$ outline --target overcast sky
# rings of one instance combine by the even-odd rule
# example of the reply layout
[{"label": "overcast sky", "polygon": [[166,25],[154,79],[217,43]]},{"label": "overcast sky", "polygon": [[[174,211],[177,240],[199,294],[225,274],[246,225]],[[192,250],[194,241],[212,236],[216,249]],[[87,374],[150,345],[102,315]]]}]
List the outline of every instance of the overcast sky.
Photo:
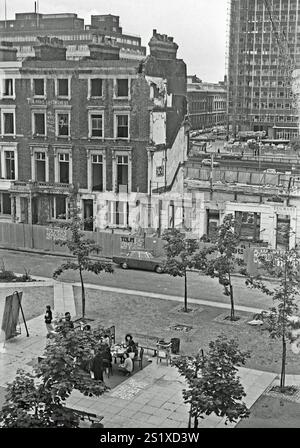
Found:
[{"label": "overcast sky", "polygon": [[[227,0],[221,0],[81,0],[39,0],[39,13],[63,13],[68,12],[77,13],[79,17],[84,18],[86,24],[90,24],[90,14],[111,14],[120,16],[120,24],[125,32],[142,36],[142,44],[146,47],[152,35],[153,29],[157,29],[158,33],[171,35],[179,46],[178,57],[183,59],[187,65],[188,74],[196,74],[205,81],[216,82],[224,79],[225,69],[226,25],[226,16]],[[13,19],[15,12],[29,12],[34,11],[34,0],[6,0],[8,19]],[[4,20],[5,0],[0,0],[0,17]]]}]

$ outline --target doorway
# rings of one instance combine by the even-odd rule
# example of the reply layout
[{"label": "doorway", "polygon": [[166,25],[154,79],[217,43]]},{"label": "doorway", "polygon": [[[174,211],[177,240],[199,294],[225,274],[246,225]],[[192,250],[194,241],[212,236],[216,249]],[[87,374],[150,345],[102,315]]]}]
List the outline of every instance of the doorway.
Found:
[{"label": "doorway", "polygon": [[84,199],[83,202],[84,220],[89,220],[84,222],[84,230],[89,231],[93,231],[93,217],[94,219],[93,210],[93,200],[91,199]]}]

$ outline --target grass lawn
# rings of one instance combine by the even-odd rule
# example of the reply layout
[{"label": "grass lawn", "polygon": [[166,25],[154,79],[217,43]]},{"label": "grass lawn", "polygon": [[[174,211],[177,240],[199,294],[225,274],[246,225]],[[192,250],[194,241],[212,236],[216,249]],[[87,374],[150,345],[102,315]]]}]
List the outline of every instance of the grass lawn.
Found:
[{"label": "grass lawn", "polygon": [[284,399],[271,397],[272,396],[262,395],[252,407],[250,417],[239,422],[236,427],[239,428],[300,428],[300,403],[289,401]]},{"label": "grass lawn", "polygon": [[[280,342],[272,340],[265,331],[249,326],[245,320],[251,320],[252,314],[238,312],[237,314],[243,318],[240,323],[226,323],[214,320],[219,316],[228,314],[227,310],[210,307],[191,305],[196,311],[189,313],[178,312],[177,310],[182,304],[174,301],[162,300],[139,296],[131,296],[120,293],[88,289],[86,300],[86,316],[100,320],[102,326],[116,325],[116,340],[120,341],[124,339],[126,333],[131,333],[137,342],[142,339],[142,335],[149,335],[168,340],[174,337],[180,338],[180,353],[185,354],[196,353],[200,348],[207,349],[208,343],[222,333],[230,338],[235,337],[239,340],[240,349],[251,351],[251,358],[247,362],[246,367],[254,369],[279,373],[281,362],[281,349]],[[299,355],[294,355],[288,346],[287,361],[287,373],[299,373]],[[77,315],[81,314],[81,303],[80,288],[75,287],[74,292]],[[169,328],[175,324],[191,325],[192,329],[186,333]]]}]

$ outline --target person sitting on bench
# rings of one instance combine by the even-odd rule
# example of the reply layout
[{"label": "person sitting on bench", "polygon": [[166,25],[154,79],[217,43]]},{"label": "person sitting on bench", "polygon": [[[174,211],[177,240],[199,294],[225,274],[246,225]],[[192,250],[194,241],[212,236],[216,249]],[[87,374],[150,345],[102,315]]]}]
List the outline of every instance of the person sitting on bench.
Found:
[{"label": "person sitting on bench", "polygon": [[119,370],[123,372],[125,374],[129,375],[132,373],[133,369],[133,362],[129,355],[129,353],[124,353],[124,357],[125,359],[124,364],[120,364],[119,366]]}]

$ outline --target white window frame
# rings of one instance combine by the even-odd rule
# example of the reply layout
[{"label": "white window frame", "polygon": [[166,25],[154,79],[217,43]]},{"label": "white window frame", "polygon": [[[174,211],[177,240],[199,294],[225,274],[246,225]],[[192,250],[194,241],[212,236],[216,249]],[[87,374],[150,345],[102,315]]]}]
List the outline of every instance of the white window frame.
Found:
[{"label": "white window frame", "polygon": [[[16,116],[15,105],[14,105],[10,107],[9,106],[5,106],[5,108],[1,108],[1,136],[9,136],[16,137]],[[11,134],[4,134],[4,114],[6,114],[7,113],[12,113],[13,115],[13,120],[14,132]]]},{"label": "white window frame", "polygon": [[[1,147],[1,177],[2,177],[7,180],[18,180],[18,152],[16,146],[4,145],[2,146]],[[15,178],[13,179],[8,179],[7,177],[6,164],[6,152],[8,152],[9,151],[14,153],[14,164]]]},{"label": "white window frame", "polygon": [[[62,109],[60,110],[55,110],[55,134],[56,138],[66,139],[70,139],[71,137],[71,112],[68,108],[67,110]],[[59,130],[58,115],[59,115],[62,114],[68,115],[68,135],[59,135],[58,130]]]},{"label": "white window frame", "polygon": [[[56,78],[55,79],[55,96],[59,99],[66,99],[70,100],[71,98],[71,77],[69,76],[60,76]],[[68,80],[68,95],[59,95],[58,82],[59,80],[63,80],[66,79]]]},{"label": "white window frame", "polygon": [[101,155],[102,157],[103,173],[103,188],[102,192],[106,192],[106,149],[87,149],[87,181],[88,189],[90,192],[97,193],[102,193],[99,191],[93,191],[92,188],[92,156],[95,155]]},{"label": "white window frame", "polygon": [[[69,203],[68,198],[69,197],[65,196],[66,206],[66,217],[64,218],[57,218],[56,216],[57,210],[56,212],[57,206],[56,201],[57,197],[56,195],[52,197],[53,203],[53,210],[54,212],[52,216],[52,203],[51,206],[51,221],[61,221],[63,222],[68,220],[69,218]],[[64,196],[62,193],[61,196]]]},{"label": "white window frame", "polygon": [[[54,180],[56,183],[60,183],[59,177],[60,173],[59,168],[59,154],[66,154],[66,152],[69,156],[69,184],[73,183],[73,168],[72,153],[72,149],[66,149],[58,147],[54,147]],[[68,184],[64,184],[67,185],[69,185]]]},{"label": "white window frame", "polygon": [[32,179],[33,181],[37,181],[36,170],[36,163],[35,165],[36,160],[35,155],[37,153],[44,153],[45,155],[45,182],[49,182],[49,158],[47,149],[40,147],[36,146],[38,147],[31,147],[31,167]]},{"label": "white window frame", "polygon": [[112,171],[113,187],[113,191],[117,193],[117,157],[120,156],[128,156],[128,183],[127,194],[131,193],[132,189],[132,148],[127,147],[127,148],[122,149],[118,148],[112,149]]},{"label": "white window frame", "polygon": [[[7,76],[3,78],[1,84],[1,99],[14,99],[16,98],[15,91],[15,78],[14,78]],[[12,87],[13,91],[12,95],[4,95],[5,87],[5,81],[7,80],[12,80]]]},{"label": "white window frame", "polygon": [[[126,224],[127,218],[127,213],[128,201],[126,200],[116,200],[114,201],[109,201],[110,203],[110,213],[108,213],[109,219],[108,218],[108,223],[110,227],[114,228],[118,227],[119,228],[127,228],[129,224],[129,218],[127,223]],[[114,221],[114,217],[116,217],[116,212],[114,211],[116,208],[116,203],[118,203],[121,202],[124,204],[123,214],[123,218],[124,224],[116,223]]]},{"label": "white window frame", "polygon": [[[91,139],[103,140],[104,138],[104,113],[103,111],[95,110],[89,110],[88,113],[88,138]],[[100,137],[96,136],[92,136],[92,115],[98,115],[102,117],[102,136]]]},{"label": "white window frame", "polygon": [[[113,98],[116,99],[125,99],[130,100],[131,98],[131,78],[130,78],[127,76],[122,76],[114,78],[114,82],[113,83],[114,87],[113,90],[114,94]],[[120,80],[124,80],[124,79],[128,80],[128,89],[127,96],[117,96],[117,81]]]},{"label": "white window frame", "polygon": [[[98,77],[93,77],[88,79],[88,94],[87,99],[96,99],[103,98],[103,87],[104,79],[100,77],[96,76]],[[100,80],[102,81],[102,85],[101,96],[92,96],[92,80]]]},{"label": "white window frame", "polygon": [[[115,111],[114,114],[114,139],[117,140],[124,140],[129,141],[130,139],[130,112],[126,111],[127,112],[121,111]],[[128,137],[118,137],[117,134],[118,126],[118,122],[117,117],[123,115],[128,116]]]},{"label": "white window frame", "polygon": [[[47,79],[43,77],[37,76],[35,76],[35,77],[31,79],[31,89],[33,98],[44,99],[48,98],[47,97]],[[43,80],[44,82],[44,95],[37,95],[35,94],[34,85],[34,80],[38,80],[36,79]]]},{"label": "white window frame", "polygon": [[[46,109],[35,109],[33,110],[32,111],[32,117],[31,115],[32,123],[32,127],[31,125],[32,132],[32,136],[36,136],[47,137],[47,116]],[[35,122],[34,115],[37,114],[44,114],[44,123],[45,133],[43,134],[38,134],[34,131],[36,131],[35,126]]]}]

